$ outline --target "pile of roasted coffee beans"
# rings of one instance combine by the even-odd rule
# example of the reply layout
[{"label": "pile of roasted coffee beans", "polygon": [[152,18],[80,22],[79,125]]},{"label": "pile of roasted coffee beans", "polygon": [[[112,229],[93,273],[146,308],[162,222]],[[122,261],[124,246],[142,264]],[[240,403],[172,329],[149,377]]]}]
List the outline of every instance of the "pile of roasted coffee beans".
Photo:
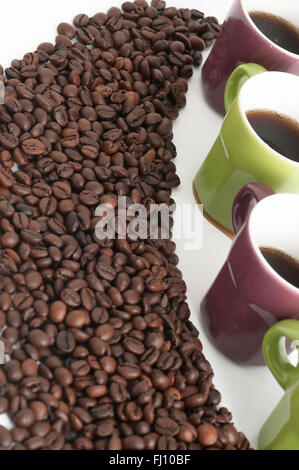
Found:
[{"label": "pile of roasted coffee beans", "polygon": [[[220,405],[221,397],[212,384],[213,371],[203,354],[197,331],[188,320],[190,314],[186,301],[186,286],[178,269],[174,243],[170,240],[97,239],[94,228],[99,220],[95,213],[99,203],[116,208],[118,196],[127,196],[128,203],[142,203],[149,211],[152,203],[172,204],[171,190],[180,184],[173,159],[177,155],[172,140],[172,123],[186,102],[187,80],[192,74],[192,67],[201,65],[201,51],[214,40],[220,29],[216,19],[196,10],[167,8],[164,1],[153,0],[150,7],[144,0],[137,0],[91,17],[82,14],[75,17],[74,26],[64,23],[59,25],[55,44],[42,43],[35,53],[27,53],[22,60],[14,60],[1,78],[6,87],[5,104],[0,106],[0,238],[1,258],[0,327],[8,361],[0,368],[0,413],[8,413],[13,423],[10,431],[0,426],[0,449],[165,450],[248,449],[250,443],[231,425],[231,413]],[[15,163],[19,168],[11,173]]]}]

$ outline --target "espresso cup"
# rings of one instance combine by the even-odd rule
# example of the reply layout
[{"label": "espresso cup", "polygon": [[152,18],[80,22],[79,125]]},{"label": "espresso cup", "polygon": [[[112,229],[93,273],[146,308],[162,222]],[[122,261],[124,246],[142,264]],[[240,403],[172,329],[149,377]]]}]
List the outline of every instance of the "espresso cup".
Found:
[{"label": "espresso cup", "polygon": [[272,327],[266,334],[263,343],[263,349],[265,360],[272,373],[285,392],[283,397],[260,431],[258,445],[260,450],[299,450],[299,365],[293,367],[286,353],[285,342],[289,339],[298,350],[299,344],[299,322],[295,320],[284,320]]},{"label": "espresso cup", "polygon": [[290,22],[295,26],[299,28],[299,10],[296,0],[275,1],[271,0],[234,0],[228,16],[205,64],[202,71],[202,81],[205,95],[210,105],[220,113],[224,114],[224,104],[223,99],[226,82],[233,70],[242,63],[255,62],[272,71],[281,71],[299,75],[299,55],[290,52],[277,45],[265,36],[256,26],[249,15],[250,12],[259,11],[279,16]]},{"label": "espresso cup", "polygon": [[299,193],[299,163],[285,157],[274,150],[260,138],[251,126],[247,117],[246,113],[254,110],[269,110],[285,115],[299,122],[299,77],[294,75],[281,72],[265,72],[264,68],[255,64],[244,64],[235,70],[228,81],[225,94],[226,107],[228,111],[219,134],[211,150],[197,174],[193,183],[195,195],[199,203],[203,204],[205,216],[221,230],[233,237],[231,213],[234,198],[240,189],[246,184],[254,182],[261,182],[272,188],[275,192],[288,193]]},{"label": "espresso cup", "polygon": [[253,183],[243,187],[236,197],[233,206],[232,215],[233,225],[236,236],[225,264],[201,304],[201,310],[203,325],[209,337],[219,350],[235,362],[246,364],[263,365],[262,342],[266,331],[277,322],[284,319],[299,319],[299,289],[282,278],[270,265],[261,253],[260,248],[271,248],[279,250],[294,258],[299,260],[299,195],[289,194],[274,194],[271,188],[259,183]]}]

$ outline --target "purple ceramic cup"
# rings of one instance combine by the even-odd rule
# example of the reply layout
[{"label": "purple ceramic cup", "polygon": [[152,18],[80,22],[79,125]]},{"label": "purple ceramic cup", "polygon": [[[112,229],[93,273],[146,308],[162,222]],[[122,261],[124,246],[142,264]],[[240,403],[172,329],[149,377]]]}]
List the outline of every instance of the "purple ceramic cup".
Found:
[{"label": "purple ceramic cup", "polygon": [[299,27],[299,12],[298,3],[294,0],[275,1],[271,0],[234,0],[233,4],[227,18],[224,23],[222,29],[202,70],[202,81],[205,95],[209,104],[220,113],[225,114],[224,105],[224,93],[226,84],[230,75],[237,66],[244,63],[256,63],[263,66],[270,71],[285,71],[299,76],[299,56],[278,46],[270,40],[258,29],[250,18],[249,13],[255,11],[261,11],[279,16]]},{"label": "purple ceramic cup", "polygon": [[261,253],[260,248],[271,248],[278,249],[299,260],[299,245],[298,241],[299,227],[299,194],[276,194],[268,187],[259,183],[252,183],[243,187],[236,197],[233,207],[233,225],[236,236],[227,260],[217,278],[201,304],[201,310],[204,326],[210,338],[219,350],[234,361],[239,363],[255,365],[263,365],[262,342],[266,331],[277,322],[284,319],[299,319],[299,290],[280,276],[270,266]]}]

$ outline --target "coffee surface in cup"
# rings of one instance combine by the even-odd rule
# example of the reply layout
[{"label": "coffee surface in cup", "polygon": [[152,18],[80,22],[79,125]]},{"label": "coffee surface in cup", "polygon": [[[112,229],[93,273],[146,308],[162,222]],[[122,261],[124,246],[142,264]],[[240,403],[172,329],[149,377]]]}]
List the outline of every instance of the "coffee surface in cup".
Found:
[{"label": "coffee surface in cup", "polygon": [[266,247],[262,247],[260,250],[263,256],[270,266],[283,278],[288,282],[298,288],[299,288],[299,261],[287,254],[280,250],[272,248]]},{"label": "coffee surface in cup", "polygon": [[246,115],[251,126],[258,136],[268,145],[274,150],[285,157],[296,162],[299,162],[299,123],[287,116],[279,114],[275,112],[267,110],[255,110],[247,112]]},{"label": "coffee surface in cup", "polygon": [[299,29],[291,23],[284,19],[278,16],[260,11],[250,12],[250,17],[259,30],[274,43],[292,53],[299,54]]}]

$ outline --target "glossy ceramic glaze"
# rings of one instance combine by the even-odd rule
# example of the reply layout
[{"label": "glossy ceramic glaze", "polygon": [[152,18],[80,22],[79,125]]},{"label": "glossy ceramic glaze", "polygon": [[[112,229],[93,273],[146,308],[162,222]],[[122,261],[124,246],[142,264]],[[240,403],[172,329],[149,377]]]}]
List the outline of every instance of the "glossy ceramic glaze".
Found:
[{"label": "glossy ceramic glaze", "polygon": [[289,361],[285,351],[285,339],[289,339],[298,350],[299,338],[299,322],[294,320],[285,320],[277,324],[269,330],[265,336],[263,343],[263,351],[266,362],[277,381],[285,391],[285,394],[262,428],[259,435],[259,448],[262,450],[299,450],[299,366],[295,367]]},{"label": "glossy ceramic glaze", "polygon": [[[262,349],[262,341],[267,330],[280,320],[288,318],[299,318],[299,290],[280,277],[267,263],[260,252],[259,247],[264,246],[279,248],[299,259],[299,249],[297,241],[299,230],[299,196],[288,194],[275,194],[268,188],[259,184],[251,184],[242,189],[236,198],[233,211],[234,226],[239,232],[233,244],[227,260],[212,286],[201,304],[201,312],[206,330],[210,338],[220,351],[233,360],[240,363],[260,365],[264,364]],[[294,212],[297,216],[290,220]]]},{"label": "glossy ceramic glaze", "polygon": [[248,12],[253,11],[263,11],[276,14],[283,17],[299,26],[299,16],[298,3],[294,0],[285,0],[281,2],[270,0],[235,0],[228,15],[223,25],[222,30],[202,70],[202,81],[205,95],[210,105],[219,112],[224,114],[224,92],[227,80],[234,69],[242,63],[254,62],[263,66],[269,70],[276,71],[283,71],[299,75],[299,56],[291,53],[277,46],[261,33],[250,18]]},{"label": "glossy ceramic glaze", "polygon": [[[282,156],[265,143],[252,129],[246,116],[246,112],[256,109],[268,109],[288,116],[293,119],[299,121],[299,77],[290,74],[279,72],[271,72],[261,73],[255,64],[247,64],[241,66],[234,72],[229,80],[226,95],[226,102],[229,109],[218,136],[206,159],[199,170],[194,181],[194,187],[199,199],[204,207],[205,213],[219,225],[228,230],[232,230],[231,213],[234,198],[240,189],[248,183],[257,182],[263,183],[271,187],[275,192],[290,193],[299,193],[299,164]],[[244,83],[246,81],[238,94],[239,87],[238,83]],[[232,99],[237,92],[237,99]]]}]

